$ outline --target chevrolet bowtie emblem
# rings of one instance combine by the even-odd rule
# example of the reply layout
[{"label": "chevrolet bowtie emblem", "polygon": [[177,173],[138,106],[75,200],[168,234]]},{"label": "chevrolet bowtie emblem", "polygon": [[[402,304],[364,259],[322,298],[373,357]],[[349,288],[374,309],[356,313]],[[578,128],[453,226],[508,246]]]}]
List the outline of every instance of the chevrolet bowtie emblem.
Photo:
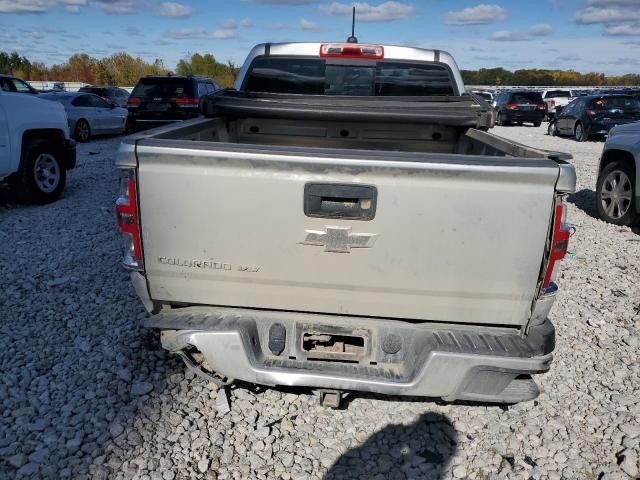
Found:
[{"label": "chevrolet bowtie emblem", "polygon": [[371,248],[374,244],[378,234],[366,233],[350,233],[352,227],[333,227],[327,226],[326,231],[310,230],[305,230],[306,236],[305,240],[300,244],[307,245],[324,246],[326,252],[343,253],[350,253],[350,248]]}]

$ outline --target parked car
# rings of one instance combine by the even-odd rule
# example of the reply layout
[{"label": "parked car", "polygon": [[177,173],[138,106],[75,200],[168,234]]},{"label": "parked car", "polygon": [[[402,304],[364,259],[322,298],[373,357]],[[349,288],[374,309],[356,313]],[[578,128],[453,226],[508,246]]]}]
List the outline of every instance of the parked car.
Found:
[{"label": "parked car", "polygon": [[133,90],[128,100],[130,129],[134,129],[140,126],[149,125],[159,125],[193,118],[199,116],[199,98],[220,88],[215,81],[209,78],[196,76],[182,76],[168,75],[166,76],[146,76],[141,79]]},{"label": "parked car", "polygon": [[494,96],[492,92],[484,90],[473,90],[472,93],[479,96],[484,99],[489,103],[493,102]]},{"label": "parked car", "polygon": [[0,181],[6,181],[18,199],[30,203],[48,203],[57,199],[63,191],[66,183],[67,171],[75,167],[76,160],[76,144],[71,138],[64,108],[60,105],[45,100],[39,97],[0,90]]},{"label": "parked car", "polygon": [[616,126],[611,129],[605,143],[599,165],[596,189],[597,208],[599,215],[603,220],[618,225],[627,225],[640,224],[640,180],[640,122]]},{"label": "parked car", "polygon": [[540,92],[526,91],[505,91],[499,93],[495,100],[496,124],[504,126],[514,123],[522,124],[526,122],[531,123],[536,127],[540,126],[545,115],[545,105]]},{"label": "parked car", "polygon": [[564,89],[555,89],[553,90],[546,90],[542,92],[542,96],[545,104],[546,112],[547,119],[552,119],[555,115],[557,106],[566,106],[570,101],[574,94],[572,90]]},{"label": "parked car", "polygon": [[35,88],[31,87],[28,83],[23,80],[19,78],[7,75],[0,74],[0,91],[8,92],[21,93],[31,94],[35,95],[39,93]]},{"label": "parked car", "polygon": [[534,399],[540,391],[530,375],[549,370],[554,346],[554,328],[547,316],[556,296],[556,267],[566,251],[569,231],[564,219],[566,195],[575,189],[575,171],[569,156],[526,147],[484,131],[492,122],[491,106],[467,93],[454,59],[447,52],[397,46],[345,44],[286,43],[257,45],[250,53],[232,90],[221,90],[203,98],[200,106],[205,117],[159,128],[155,132],[125,138],[116,161],[123,177],[115,211],[125,239],[124,264],[131,272],[135,289],[151,316],[146,325],[161,330],[162,346],[185,360],[188,368],[220,385],[237,380],[269,385],[305,386],[332,390],[323,396],[339,403],[341,390],[510,403]]},{"label": "parked car", "polygon": [[110,86],[101,87],[93,86],[80,87],[79,92],[86,93],[91,93],[99,96],[113,104],[119,107],[127,108],[127,101],[129,97],[129,92],[121,88]]},{"label": "parked car", "polygon": [[54,92],[39,95],[45,99],[59,102],[64,106],[67,114],[70,129],[75,139],[81,142],[87,142],[93,135],[104,134],[120,134],[125,133],[128,111],[109,103],[101,97],[97,95],[85,93]]},{"label": "parked car", "polygon": [[548,131],[549,135],[560,135],[573,136],[577,141],[582,142],[595,135],[606,135],[615,126],[640,120],[640,101],[628,95],[599,95],[595,96],[578,97],[571,102],[557,115],[557,119],[549,124]]}]

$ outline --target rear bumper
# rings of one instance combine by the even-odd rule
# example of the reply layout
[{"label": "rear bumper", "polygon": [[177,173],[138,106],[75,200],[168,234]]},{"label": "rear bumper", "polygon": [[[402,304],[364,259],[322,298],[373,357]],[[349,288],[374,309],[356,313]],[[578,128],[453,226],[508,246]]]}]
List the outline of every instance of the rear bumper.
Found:
[{"label": "rear bumper", "polygon": [[62,155],[63,156],[62,160],[64,167],[68,170],[75,168],[76,164],[76,142],[71,139],[66,139],[63,144]]},{"label": "rear bumper", "polygon": [[[162,345],[169,351],[183,355],[196,351],[202,354],[209,369],[223,376],[264,385],[299,386],[442,398],[448,401],[459,400],[514,403],[533,399],[540,393],[534,382],[522,376],[548,371],[552,361],[555,333],[553,325],[547,320],[530,328],[526,340],[511,329],[440,324],[420,324],[393,320],[205,307],[189,307],[164,311],[148,320],[147,326],[162,329]],[[302,337],[304,332],[357,335],[365,340],[362,354],[348,362],[329,361],[316,358],[303,347]],[[276,323],[282,325],[286,332],[284,347],[279,355],[272,353],[270,346],[270,328]]]},{"label": "rear bumper", "polygon": [[533,122],[541,122],[545,116],[545,112],[541,110],[534,111],[524,111],[526,112],[509,111],[505,113],[505,116],[508,121]]}]

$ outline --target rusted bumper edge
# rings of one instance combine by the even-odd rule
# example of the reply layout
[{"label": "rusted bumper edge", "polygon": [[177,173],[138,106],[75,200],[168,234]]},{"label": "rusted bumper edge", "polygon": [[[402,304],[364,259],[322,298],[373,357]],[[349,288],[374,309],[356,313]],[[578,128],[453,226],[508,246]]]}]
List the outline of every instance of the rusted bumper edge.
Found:
[{"label": "rusted bumper edge", "polygon": [[[266,311],[217,307],[188,307],[163,311],[147,320],[146,326],[162,329],[162,347],[187,359],[184,352],[196,352],[205,362],[206,368],[220,376],[258,384],[274,386],[295,386],[372,392],[381,394],[438,397],[448,401],[461,400],[487,402],[515,403],[535,399],[540,391],[529,375],[546,372],[550,368],[555,332],[550,320],[530,327],[527,339],[512,329],[461,325],[404,322],[396,320]],[[349,333],[364,338],[361,354],[348,356],[348,361],[322,360],[306,349],[303,340],[305,332],[328,335]],[[278,337],[284,336],[282,349],[273,350],[273,324],[280,325]]]}]

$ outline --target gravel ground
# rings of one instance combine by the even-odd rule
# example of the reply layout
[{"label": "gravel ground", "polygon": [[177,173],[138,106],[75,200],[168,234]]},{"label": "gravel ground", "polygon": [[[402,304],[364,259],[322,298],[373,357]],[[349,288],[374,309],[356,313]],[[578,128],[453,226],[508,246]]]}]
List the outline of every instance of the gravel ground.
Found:
[{"label": "gravel ground", "polygon": [[542,392],[538,400],[511,407],[448,405],[420,400],[357,395],[340,410],[321,409],[309,391],[265,389],[243,385],[224,391],[186,373],[180,363],[160,349],[156,334],[140,327],[145,313],[120,265],[120,241],[112,210],[118,183],[113,159],[119,138],[103,139],[79,146],[79,166],[73,171],[63,199],[45,207],[26,207],[12,203],[6,192],[0,189],[0,319],[2,330],[0,341],[0,478],[186,479],[311,478],[629,479],[637,478],[640,449],[640,367],[638,363],[640,302],[640,235],[627,228],[616,227],[596,220],[594,200],[597,161],[602,142],[581,143],[544,135],[544,127],[498,127],[494,132],[529,145],[573,153],[578,175],[578,192],[571,197],[570,221],[577,229],[570,243],[576,256],[564,264],[561,294],[551,314],[558,330],[556,359],[549,374],[538,377]]}]

